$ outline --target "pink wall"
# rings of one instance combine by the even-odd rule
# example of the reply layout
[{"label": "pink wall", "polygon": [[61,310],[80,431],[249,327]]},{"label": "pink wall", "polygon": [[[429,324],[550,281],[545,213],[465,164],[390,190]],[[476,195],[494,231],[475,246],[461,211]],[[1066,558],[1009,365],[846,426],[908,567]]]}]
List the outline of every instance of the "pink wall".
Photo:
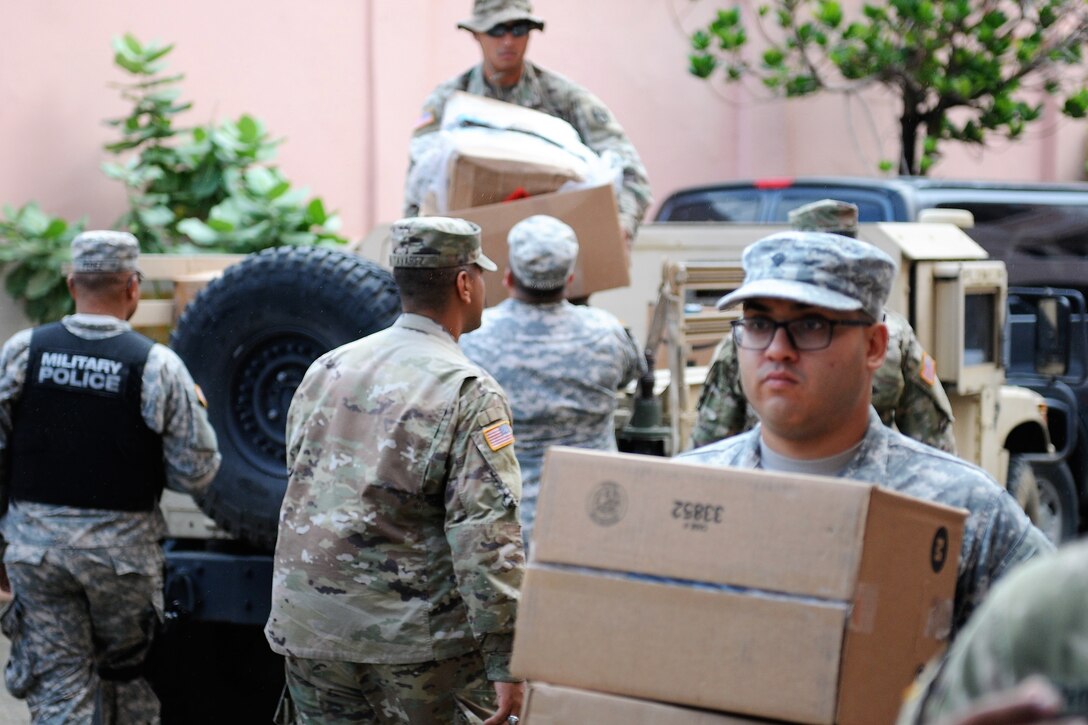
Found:
[{"label": "pink wall", "polygon": [[[277,160],[294,184],[308,187],[341,212],[347,236],[361,238],[375,221],[394,219],[399,213],[409,131],[430,88],[477,61],[475,41],[453,25],[469,14],[471,0],[322,0],[312,3],[282,0],[189,0],[184,3],[150,3],[143,0],[79,3],[66,0],[0,3],[0,203],[20,204],[34,198],[50,211],[72,217],[89,214],[92,226],[108,226],[124,208],[123,188],[97,171],[108,155],[100,148],[114,133],[99,122],[126,109],[108,84],[124,77],[112,65],[110,39],[129,30],[141,38],[177,43],[170,68],[187,75],[183,93],[196,104],[189,116],[193,123],[249,112],[263,119],[275,136],[287,137]],[[895,104],[876,94],[862,101],[831,97],[788,102],[756,100],[740,91],[700,82],[686,73],[686,40],[681,28],[693,28],[720,0],[537,0],[536,11],[548,21],[547,32],[532,36],[530,58],[589,86],[612,108],[641,152],[659,201],[677,187],[732,178],[809,174],[875,174],[879,159],[894,156],[896,145]],[[977,149],[951,150],[934,175],[998,179],[1071,180],[1083,178],[1087,124],[1051,118],[1029,129],[1026,142],[996,142],[983,156]]]}]

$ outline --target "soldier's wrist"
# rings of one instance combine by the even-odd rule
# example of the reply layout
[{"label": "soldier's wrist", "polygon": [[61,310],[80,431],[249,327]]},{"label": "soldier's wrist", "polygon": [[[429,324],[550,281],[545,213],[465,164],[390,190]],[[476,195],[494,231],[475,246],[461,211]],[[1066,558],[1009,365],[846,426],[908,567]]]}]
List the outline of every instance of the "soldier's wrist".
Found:
[{"label": "soldier's wrist", "polygon": [[492,682],[521,682],[522,680],[511,675],[510,670],[511,655],[508,653],[484,653],[485,672],[488,680]]}]

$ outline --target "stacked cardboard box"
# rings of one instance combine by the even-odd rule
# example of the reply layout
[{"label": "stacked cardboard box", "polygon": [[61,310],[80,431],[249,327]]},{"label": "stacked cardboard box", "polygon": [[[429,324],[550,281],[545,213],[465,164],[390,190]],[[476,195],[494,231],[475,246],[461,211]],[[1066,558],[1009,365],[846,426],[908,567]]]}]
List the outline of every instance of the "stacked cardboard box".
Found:
[{"label": "stacked cardboard box", "polygon": [[[459,93],[448,102],[442,126],[455,126],[459,119],[472,124],[460,135],[456,127],[448,133],[452,149],[447,170],[447,215],[469,219],[482,227],[484,252],[500,266],[500,271],[487,275],[488,305],[493,305],[507,296],[500,279],[507,255],[506,235],[517,222],[535,214],[547,214],[561,219],[575,229],[580,245],[578,262],[568,296],[577,298],[607,289],[627,286],[630,282],[627,243],[619,224],[615,195],[610,183],[563,191],[558,190],[568,181],[592,182],[595,155],[578,141],[577,133],[568,123],[544,113],[495,100]],[[482,133],[481,125],[492,122],[494,131],[489,135]],[[527,193],[524,198],[509,198]]]},{"label": "stacked cardboard box", "polygon": [[768,721],[663,704],[656,702],[556,686],[540,683],[531,683],[527,690],[523,712],[526,725],[740,725]]},{"label": "stacked cardboard box", "polygon": [[964,511],[935,505],[869,485],[837,479],[709,467],[662,459],[553,448],[546,459],[531,563],[524,582],[513,658],[514,673],[534,681],[758,717],[806,723],[878,724],[894,721],[902,694],[918,670],[943,647],[950,625]]}]

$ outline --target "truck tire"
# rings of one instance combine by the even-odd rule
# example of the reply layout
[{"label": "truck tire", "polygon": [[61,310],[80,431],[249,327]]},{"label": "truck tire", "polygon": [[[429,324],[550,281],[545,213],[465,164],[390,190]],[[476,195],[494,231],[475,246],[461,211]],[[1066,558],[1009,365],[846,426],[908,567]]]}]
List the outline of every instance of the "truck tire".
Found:
[{"label": "truck tire", "polygon": [[1012,454],[1010,458],[1007,477],[1007,489],[1017,502],[1031,521],[1038,526],[1040,514],[1039,509],[1039,491],[1033,468],[1029,460],[1022,455]]},{"label": "truck tire", "polygon": [[280,247],[260,252],[227,269],[222,276],[210,283],[186,308],[171,337],[171,346],[180,356],[207,397],[209,418],[216,432],[223,460],[218,475],[198,504],[221,528],[263,550],[271,551],[275,544],[280,504],[286,487],[285,426],[290,399],[312,361],[328,350],[390,326],[400,312],[399,295],[391,274],[366,259],[325,248]]},{"label": "truck tire", "polygon": [[1075,482],[1066,462],[1032,462],[1032,466],[1039,491],[1039,518],[1036,524],[1056,546],[1076,537],[1079,507]]}]

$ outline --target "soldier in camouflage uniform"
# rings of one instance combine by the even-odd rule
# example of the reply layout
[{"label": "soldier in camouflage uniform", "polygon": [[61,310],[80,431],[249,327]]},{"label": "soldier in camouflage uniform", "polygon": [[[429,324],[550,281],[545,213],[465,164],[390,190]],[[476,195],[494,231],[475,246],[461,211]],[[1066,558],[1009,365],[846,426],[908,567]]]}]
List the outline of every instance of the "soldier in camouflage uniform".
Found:
[{"label": "soldier in camouflage uniform", "polygon": [[265,633],[273,650],[286,656],[287,689],[301,723],[500,723],[520,709],[523,685],[510,677],[509,664],[524,557],[517,511],[521,491],[509,405],[496,381],[462,355],[457,338],[480,325],[485,293],[482,269],[497,269],[480,250],[479,227],[465,220],[431,217],[393,223],[391,261],[405,312],[391,328],[330,351],[311,365],[290,406],[287,424],[288,485],[282,507],[274,564],[272,606]]},{"label": "soldier in camouflage uniform", "polygon": [[[492,98],[544,112],[568,122],[575,128],[584,144],[598,154],[610,152],[620,159],[623,174],[622,187],[617,199],[621,225],[630,244],[652,199],[646,171],[636,150],[608,108],[591,92],[562,76],[544,69],[526,60],[524,56],[531,30],[544,30],[544,21],[533,15],[530,0],[475,0],[473,17],[459,23],[457,27],[471,32],[480,45],[483,57],[482,63],[438,86],[424,102],[421,117],[411,140],[409,179],[416,160],[428,145],[428,135],[438,131],[446,103],[455,90]],[[406,187],[405,216],[418,214],[420,203],[417,191]]]},{"label": "soldier in camouflage uniform", "polygon": [[160,544],[167,530],[157,501],[163,486],[199,496],[210,484],[219,466],[216,437],[208,422],[201,395],[181,360],[169,349],[133,332],[128,322],[139,301],[138,245],[132,234],[94,230],[77,236],[72,243],[72,272],[67,280],[77,311],[60,322],[17,333],[0,350],[0,462],[9,507],[0,524],[6,547],[3,558],[15,597],[0,622],[12,645],[4,679],[11,694],[27,700],[33,723],[158,723],[160,704],[142,674],[153,634],[163,615],[163,555]]},{"label": "soldier in camouflage uniform", "polygon": [[[886,425],[893,425],[905,435],[950,453],[955,453],[951,405],[937,375],[935,361],[924,349],[906,319],[889,310],[884,310],[889,342],[885,360],[874,376],[872,404]],[[740,384],[736,351],[731,336],[726,336],[716,349],[698,404],[697,419],[691,435],[693,447],[699,447],[752,429],[758,419],[747,402]],[[858,211],[856,205],[828,199],[811,203],[789,212],[790,223],[799,231],[822,231],[855,238],[857,233]]]},{"label": "soldier in camouflage uniform", "polygon": [[544,454],[548,447],[558,445],[616,451],[613,417],[617,406],[616,390],[639,375],[645,363],[635,343],[616,318],[604,310],[574,305],[563,298],[572,275],[579,246],[574,232],[568,225],[550,216],[537,215],[517,223],[508,234],[509,264],[503,279],[511,297],[484,312],[481,329],[465,335],[460,342],[467,356],[493,375],[510,397],[518,442],[516,450],[522,473],[521,523],[525,542],[530,542]]},{"label": "soldier in camouflage uniform", "polygon": [[935,722],[962,715],[996,693],[1011,691],[1030,678],[1041,676],[1058,690],[1064,703],[1064,714],[1088,718],[1088,541],[1065,546],[1058,553],[1023,566],[999,584],[958,637],[941,663],[932,665],[909,693],[908,701],[899,718],[901,725]]},{"label": "soldier in camouflage uniform", "polygon": [[809,232],[787,232],[769,236],[748,247],[743,254],[745,284],[718,302],[721,309],[743,303],[743,318],[733,324],[743,386],[761,421],[752,431],[681,455],[684,460],[707,464],[835,476],[877,484],[908,495],[967,509],[952,624],[957,629],[984,597],[991,584],[1022,561],[1053,548],[1044,535],[1030,523],[1013,498],[980,469],[956,457],[921,444],[883,425],[871,404],[872,376],[882,363],[887,347],[887,330],[879,320],[894,277],[895,262],[873,246],[837,235]]}]

